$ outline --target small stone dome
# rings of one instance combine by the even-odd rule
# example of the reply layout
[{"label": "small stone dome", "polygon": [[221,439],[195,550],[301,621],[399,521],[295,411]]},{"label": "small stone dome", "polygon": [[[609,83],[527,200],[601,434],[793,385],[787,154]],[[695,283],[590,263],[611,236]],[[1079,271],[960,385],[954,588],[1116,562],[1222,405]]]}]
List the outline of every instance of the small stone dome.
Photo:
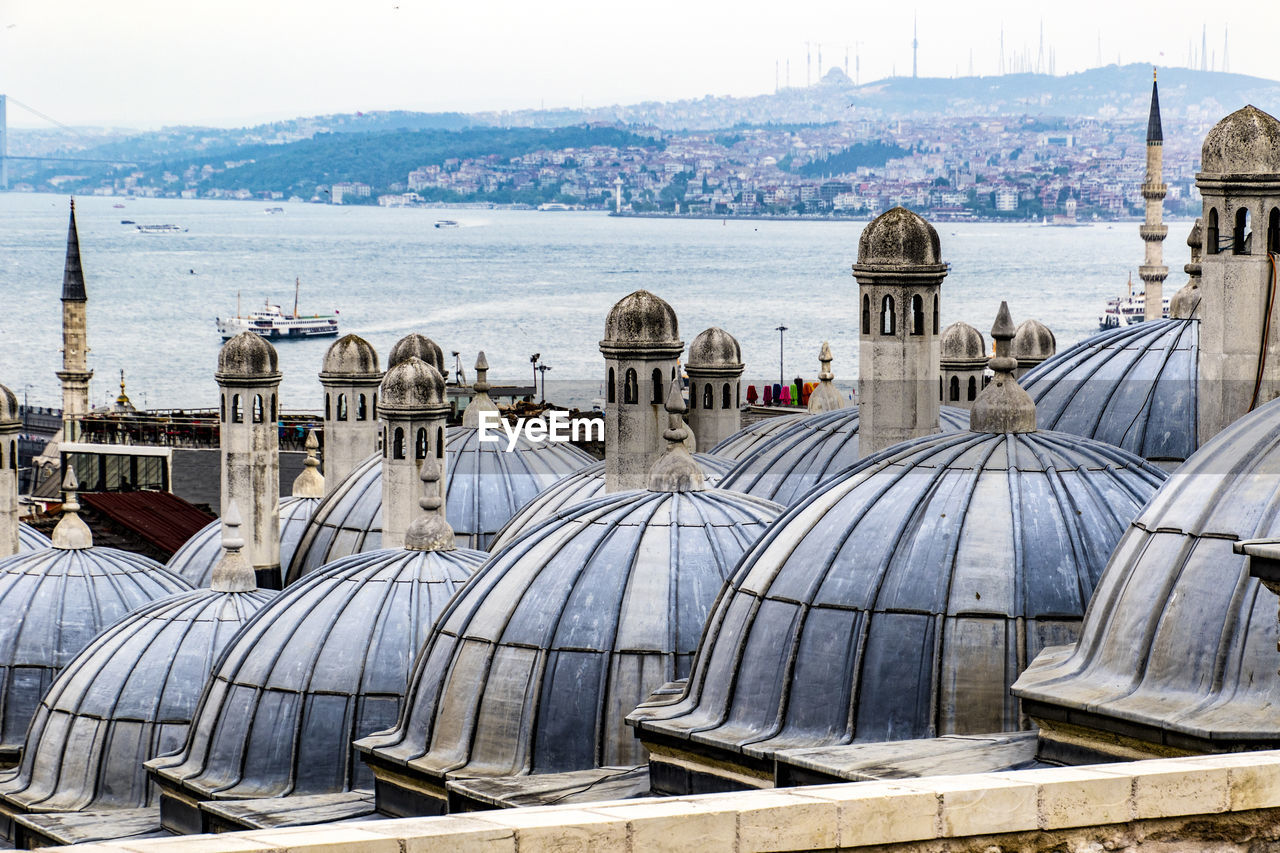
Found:
[{"label": "small stone dome", "polygon": [[[778,502],[788,506],[799,500],[821,482],[859,463],[858,439],[859,409],[853,406],[831,412],[803,417],[788,428],[780,430],[742,456],[719,484],[721,488],[739,491]],[[940,430],[949,433],[966,431],[969,425],[969,411],[944,405],[939,411]]]},{"label": "small stone dome", "polygon": [[[489,550],[495,554],[533,526],[543,521],[605,492],[605,468],[603,462],[598,462],[561,479],[547,488],[526,504],[510,519],[493,540]],[[702,469],[705,486],[714,487],[732,467],[732,461],[704,453],[694,453],[694,458]]]},{"label": "small stone dome", "polygon": [[1011,346],[1011,355],[1021,362],[1038,363],[1056,354],[1056,338],[1050,329],[1035,319],[1026,319],[1017,326]]},{"label": "small stone dome", "polygon": [[557,772],[642,762],[644,752],[622,722],[626,714],[662,683],[686,675],[708,612],[741,554],[762,534],[781,508],[770,502],[717,489],[683,492],[626,491],[595,498],[535,527],[490,559],[447,608],[418,657],[402,719],[395,729],[357,743],[367,759],[433,775],[486,776]]},{"label": "small stone dome", "polygon": [[[487,549],[492,539],[517,510],[555,482],[597,461],[573,445],[555,442],[530,442],[522,432],[514,451],[507,453],[505,443],[479,443],[475,428],[451,427],[446,432],[446,519],[453,529],[459,547]],[[342,556],[381,548],[382,514],[382,457],[378,453],[366,459],[322,501],[305,531],[287,571],[287,582],[293,581]]]},{"label": "small stone dome", "polygon": [[443,352],[435,342],[418,333],[411,333],[398,341],[393,346],[388,356],[388,371],[413,356],[433,366],[443,377],[446,373]]},{"label": "small stone dome", "polygon": [[24,523],[19,523],[19,554],[23,554],[38,550],[50,548],[52,544],[50,539],[46,535]]},{"label": "small stone dome", "polygon": [[604,342],[615,344],[680,344],[677,318],[673,309],[666,301],[646,290],[638,290],[625,297],[614,305],[607,316],[605,327]]},{"label": "small stone dome", "polygon": [[17,397],[10,389],[3,385],[0,385],[0,424],[20,422],[22,418]]},{"label": "small stone dome", "polygon": [[426,551],[387,549],[347,557],[292,585],[276,596],[234,637],[207,682],[185,744],[178,753],[151,761],[147,767],[167,785],[177,786],[200,799],[236,799],[329,793],[373,786],[369,769],[354,757],[351,740],[395,725],[416,652],[448,601],[488,556],[472,550]]},{"label": "small stone dome", "polygon": [[62,670],[40,702],[26,738],[17,774],[0,781],[0,799],[24,811],[77,811],[89,808],[139,808],[156,803],[155,793],[148,781],[143,762],[181,747],[204,685],[219,654],[236,632],[275,593],[198,590],[161,599],[134,611],[101,633]]},{"label": "small stone dome", "polygon": [[104,547],[48,548],[0,560],[0,614],[0,660],[0,756],[16,757],[32,715],[58,672],[104,628],[131,611],[154,600],[191,589],[190,584],[144,556]]},{"label": "small stone dome", "polygon": [[1198,446],[1197,403],[1198,320],[1169,319],[1150,321],[1103,332],[1078,343],[1027,372],[1019,381],[1035,403],[1038,428],[1085,436],[1109,443],[1153,461],[1175,465],[1190,456]]},{"label": "small stone dome", "polygon": [[1161,471],[1110,445],[1052,432],[989,434],[965,432],[922,437],[886,449],[808,495],[784,514],[742,559],[709,618],[686,695],[673,704],[642,709],[634,717],[646,731],[760,758],[770,750],[1019,730],[1023,722],[1007,686],[1042,648],[1074,637],[1095,585],[1125,527],[1165,478]]},{"label": "small stone dome", "polygon": [[1230,749],[1271,748],[1280,740],[1280,680],[1277,676],[1277,638],[1276,597],[1250,576],[1247,557],[1233,553],[1233,543],[1244,539],[1280,537],[1275,485],[1280,474],[1280,401],[1273,401],[1240,418],[1210,440],[1172,474],[1121,538],[1097,590],[1077,644],[1043,653],[1015,684],[1016,695],[1096,725],[1169,743],[1223,739],[1233,743]]},{"label": "small stone dome", "polygon": [[381,375],[377,353],[365,339],[354,334],[347,334],[333,343],[325,354],[320,375],[322,379],[343,377],[366,378]]},{"label": "small stone dome", "polygon": [[737,432],[725,438],[708,452],[715,457],[732,461],[737,461],[770,437],[807,417],[803,414],[787,414],[765,417],[744,427]]},{"label": "small stone dome", "polygon": [[278,376],[278,357],[275,348],[262,337],[246,330],[234,336],[224,344],[219,351],[217,373],[218,378],[273,378]]},{"label": "small stone dome", "polygon": [[[173,554],[164,567],[197,588],[208,588],[211,582],[213,569],[219,560],[222,552],[222,521],[215,520],[197,532]],[[282,568],[288,566],[314,512],[320,503],[320,499],[312,498],[286,497],[279,500],[280,532],[280,564]]]},{"label": "small stone dome", "polygon": [[876,218],[864,228],[859,240],[857,264],[862,265],[929,266],[942,264],[939,236],[933,226],[919,215],[903,207],[894,207]]},{"label": "small stone dome", "polygon": [[717,327],[712,327],[700,333],[689,346],[689,356],[686,368],[695,370],[704,367],[742,368],[741,353],[739,343],[731,334]]},{"label": "small stone dome", "polygon": [[1255,174],[1280,174],[1280,121],[1252,105],[1248,105],[1224,118],[1208,132],[1203,142],[1201,172],[1210,175]]},{"label": "small stone dome", "polygon": [[955,322],[945,328],[940,336],[941,362],[986,360],[989,356],[983,335],[975,328],[965,322]]},{"label": "small stone dome", "polygon": [[409,356],[388,370],[381,383],[379,391],[379,407],[388,414],[447,406],[444,378],[435,367],[415,356]]}]

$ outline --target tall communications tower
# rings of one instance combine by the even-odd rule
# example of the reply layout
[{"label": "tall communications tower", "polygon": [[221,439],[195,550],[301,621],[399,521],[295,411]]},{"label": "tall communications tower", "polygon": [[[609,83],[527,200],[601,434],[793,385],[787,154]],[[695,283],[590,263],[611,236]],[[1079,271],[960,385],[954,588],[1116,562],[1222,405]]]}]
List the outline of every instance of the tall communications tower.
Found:
[{"label": "tall communications tower", "polygon": [[7,124],[6,111],[7,107],[5,95],[0,94],[0,190],[7,190],[9,186],[7,148]]},{"label": "tall communications tower", "polygon": [[912,69],[912,79],[917,78],[918,32],[918,20],[917,16],[913,14],[913,33],[912,48],[913,52]]}]

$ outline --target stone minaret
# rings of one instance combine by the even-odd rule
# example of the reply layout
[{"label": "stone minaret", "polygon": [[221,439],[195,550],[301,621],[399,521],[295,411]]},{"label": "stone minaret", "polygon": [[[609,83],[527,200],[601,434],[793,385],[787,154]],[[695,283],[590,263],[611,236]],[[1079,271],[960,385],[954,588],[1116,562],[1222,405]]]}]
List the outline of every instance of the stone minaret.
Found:
[{"label": "stone minaret", "polygon": [[828,342],[824,340],[819,356],[820,368],[818,385],[810,395],[807,407],[809,413],[814,414],[835,411],[846,407],[845,398],[835,388],[833,383],[834,377],[831,367],[833,357]]},{"label": "stone minaret", "polygon": [[87,297],[80,253],[73,198],[71,202],[62,293],[63,355],[63,368],[56,373],[62,385],[63,407],[63,439],[68,442],[77,441],[79,433],[77,418],[89,413],[89,383],[93,374],[87,364],[87,322],[86,317]]},{"label": "stone minaret", "polygon": [[690,345],[686,369],[689,379],[688,423],[694,435],[696,448],[708,451],[725,438],[737,432],[741,427],[740,382],[745,366],[742,361],[739,343],[731,334],[717,327],[712,327],[699,334]]},{"label": "stone minaret", "polygon": [[648,291],[640,290],[625,297],[613,306],[606,320],[605,335],[599,346],[606,362],[605,456],[606,493],[645,488],[653,464],[662,453],[662,439],[667,419],[664,403],[668,384],[677,377],[677,361],[683,349],[675,313],[668,303]]},{"label": "stone minaret", "polygon": [[1146,177],[1142,190],[1145,206],[1145,221],[1139,230],[1145,245],[1145,260],[1138,272],[1144,283],[1144,319],[1148,321],[1163,319],[1163,283],[1169,272],[1163,261],[1162,245],[1168,230],[1162,223],[1163,201],[1166,195],[1166,187],[1162,178],[1162,131],[1159,108],[1157,85],[1153,69],[1153,84],[1147,134],[1146,159]]},{"label": "stone minaret", "polygon": [[1276,306],[1270,297],[1274,268],[1268,252],[1280,252],[1280,144],[1280,121],[1250,104],[1219,122],[1207,135],[1202,146],[1202,170],[1195,178],[1203,200],[1204,250],[1200,259],[1200,336],[1197,391],[1199,440],[1201,445],[1246,412],[1280,395],[1280,317],[1275,316]]},{"label": "stone minaret", "polygon": [[22,425],[17,398],[10,389],[0,384],[0,558],[11,556],[19,551],[19,524],[17,444]]},{"label": "stone minaret", "polygon": [[377,413],[378,403],[377,392],[382,376],[376,351],[367,341],[353,334],[348,334],[333,343],[325,355],[319,377],[324,393],[324,465],[326,492],[334,490],[361,462],[377,451],[381,428]]},{"label": "stone minaret", "polygon": [[445,430],[448,411],[444,379],[436,368],[413,354],[387,371],[380,388],[380,415],[384,427],[382,477],[382,548],[401,548],[405,546],[407,532],[418,512],[422,462],[433,459],[439,466],[438,490],[445,484]]},{"label": "stone minaret", "polygon": [[259,335],[245,331],[225,342],[219,354],[216,380],[220,388],[221,516],[225,518],[233,503],[243,522],[242,535],[246,543],[245,553],[263,588],[278,589],[281,582],[280,570],[278,392],[281,377],[276,350]]},{"label": "stone minaret", "polygon": [[488,395],[491,386],[487,379],[489,367],[484,351],[479,351],[474,367],[477,377],[472,385],[473,397],[463,413],[461,425],[466,428],[476,428],[480,427],[481,412],[500,412],[499,408]]},{"label": "stone minaret", "polygon": [[853,273],[859,285],[861,314],[859,398],[859,453],[863,458],[898,442],[939,432],[940,338],[938,326],[940,286],[948,271],[941,259],[939,236],[933,227],[919,215],[898,206],[877,217],[862,232]]}]

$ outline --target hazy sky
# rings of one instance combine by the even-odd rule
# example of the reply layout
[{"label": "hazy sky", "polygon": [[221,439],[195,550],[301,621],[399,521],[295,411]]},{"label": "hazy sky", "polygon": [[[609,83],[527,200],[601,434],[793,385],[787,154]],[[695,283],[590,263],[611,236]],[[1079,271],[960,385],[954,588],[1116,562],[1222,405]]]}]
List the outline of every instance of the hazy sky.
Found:
[{"label": "hazy sky", "polygon": [[[303,115],[395,108],[461,111],[611,104],[728,94],[749,95],[773,91],[776,62],[789,60],[792,85],[806,81],[806,41],[814,42],[812,74],[817,77],[817,43],[821,41],[823,69],[844,65],[847,44],[851,75],[860,52],[862,81],[910,72],[912,14],[919,13],[920,76],[968,74],[996,73],[1002,22],[1006,54],[1027,53],[1035,63],[1043,21],[1046,63],[1051,48],[1059,75],[1115,60],[1185,65],[1190,45],[1198,51],[1208,8],[1208,49],[1221,68],[1225,27],[1229,29],[1229,71],[1280,78],[1274,41],[1280,29],[1280,5],[1270,0],[1228,4],[1099,0],[1045,3],[938,0],[918,2],[764,2],[511,0],[0,0],[0,91],[64,123],[145,126],[196,122],[232,126]],[[13,104],[8,115],[11,126],[50,126]]]}]

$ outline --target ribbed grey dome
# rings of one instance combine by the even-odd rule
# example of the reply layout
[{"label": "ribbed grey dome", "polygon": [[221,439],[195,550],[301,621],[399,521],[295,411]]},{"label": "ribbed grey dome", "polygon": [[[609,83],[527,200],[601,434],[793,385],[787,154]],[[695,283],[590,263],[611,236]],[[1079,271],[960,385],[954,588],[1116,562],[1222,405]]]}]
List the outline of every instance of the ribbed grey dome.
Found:
[{"label": "ribbed grey dome", "polygon": [[623,346],[630,344],[679,343],[678,321],[675,312],[665,300],[646,290],[638,290],[618,301],[611,309],[606,319],[604,341]]},{"label": "ribbed grey dome", "polygon": [[1109,554],[1127,524],[1165,477],[1158,469],[1109,445],[1055,433],[987,434],[963,433],[922,437],[887,449],[809,495],[780,518],[746,556],[714,607],[684,699],[640,712],[653,732],[737,752],[1017,730],[1022,721],[1006,687],[1042,647],[1073,638]]},{"label": "ribbed grey dome", "polygon": [[29,721],[56,674],[104,628],[143,604],[192,587],[147,557],[109,548],[61,549],[52,547],[0,560],[0,708],[0,750],[7,751],[20,747]]},{"label": "ribbed grey dome", "polygon": [[442,350],[435,342],[418,333],[411,333],[398,341],[393,346],[388,355],[388,371],[412,357],[416,357],[437,369],[441,376],[445,376],[445,368]]},{"label": "ribbed grey dome", "polygon": [[709,452],[716,457],[735,461],[739,460],[769,438],[808,416],[798,413],[763,418],[743,428],[719,442]]},{"label": "ribbed grey dome", "polygon": [[1036,404],[1038,427],[1103,440],[1153,461],[1181,462],[1197,449],[1197,388],[1198,320],[1172,319],[1146,322],[1100,333],[1041,363],[1021,378],[1020,383]]},{"label": "ribbed grey dome", "polygon": [[914,212],[899,206],[891,209],[880,215],[865,227],[860,236],[857,263],[861,265],[884,265],[933,266],[941,263],[940,241],[937,232],[929,222]]},{"label": "ribbed grey dome", "polygon": [[1056,354],[1056,339],[1051,330],[1038,320],[1028,318],[1018,325],[1012,343],[1011,354],[1021,362],[1037,363]]},{"label": "ribbed grey dome", "polygon": [[[593,463],[595,459],[572,445],[552,442],[530,442],[522,435],[514,451],[507,453],[505,442],[480,444],[475,428],[450,427],[446,436],[447,472],[446,516],[455,533],[459,547],[487,548],[493,537],[518,509],[556,481]],[[381,456],[374,455],[361,464],[324,499],[307,528],[289,566],[287,579],[291,582],[340,557],[381,547],[382,513]]]},{"label": "ribbed grey dome", "polygon": [[473,550],[414,551],[388,549],[350,556],[284,589],[231,642],[204,690],[187,742],[177,754],[151,762],[150,769],[202,799],[227,799],[325,793],[372,786],[372,775],[353,755],[351,740],[395,724],[416,652],[449,599],[488,555]]},{"label": "ribbed grey dome", "polygon": [[1280,121],[1252,105],[1247,105],[1222,119],[1207,134],[1202,145],[1201,171],[1210,174],[1249,174],[1253,173],[1280,174]]},{"label": "ribbed grey dome", "polygon": [[3,385],[0,385],[0,423],[6,423],[21,422],[22,416],[17,398],[13,391]]},{"label": "ribbed grey dome", "polygon": [[220,652],[236,632],[275,593],[198,590],[168,597],[137,609],[101,633],[63,669],[41,701],[26,737],[22,761],[15,775],[0,781],[0,798],[24,811],[76,811],[89,808],[137,808],[156,802],[142,762],[182,747],[203,686]]},{"label": "ribbed grey dome", "polygon": [[377,354],[373,347],[363,338],[353,334],[349,334],[340,338],[329,347],[322,361],[321,378],[368,378],[376,376],[381,373]]},{"label": "ribbed grey dome", "polygon": [[275,377],[278,373],[278,357],[275,348],[262,337],[252,332],[244,331],[236,335],[225,343],[219,351],[217,373],[220,377],[257,379]]},{"label": "ribbed grey dome", "polygon": [[33,551],[51,547],[51,541],[46,535],[24,523],[19,523],[19,553],[29,553]]},{"label": "ribbed grey dome", "polygon": [[956,322],[943,329],[940,339],[941,362],[986,359],[988,354],[983,336],[977,329],[964,322]]},{"label": "ribbed grey dome", "polygon": [[[195,588],[206,588],[210,586],[213,569],[221,556],[222,542],[222,521],[215,520],[192,536],[170,559],[165,566],[169,571],[182,577]],[[287,567],[306,529],[312,515],[321,502],[318,498],[286,497],[279,500],[280,530],[280,563],[282,567]]]},{"label": "ribbed grey dome", "polygon": [[623,723],[624,716],[660,684],[686,674],[711,603],[739,557],[765,530],[781,508],[770,502],[717,489],[687,492],[627,491],[594,499],[537,526],[492,558],[449,606],[417,660],[405,711],[396,729],[359,743],[362,752],[375,751],[377,760],[430,773],[486,776],[566,771],[608,765],[633,765],[643,760],[642,750]]},{"label": "ribbed grey dome", "polygon": [[739,342],[730,334],[719,327],[712,327],[705,330],[695,337],[689,347],[689,356],[686,367],[696,369],[702,367],[727,367],[734,368],[741,367],[741,355]]},{"label": "ribbed grey dome", "polygon": [[[720,483],[720,487],[747,493],[788,505],[802,497],[817,484],[859,462],[858,443],[859,408],[854,407],[803,417],[791,427],[777,432],[742,457]],[[953,433],[968,430],[969,413],[962,409],[944,406],[939,409],[939,423],[943,432]]]},{"label": "ribbed grey dome", "polygon": [[409,356],[400,361],[388,370],[382,380],[379,391],[381,397],[379,405],[384,413],[408,412],[446,405],[445,383],[442,374],[431,364],[415,356]]},{"label": "ribbed grey dome", "polygon": [[1206,444],[1172,474],[1120,541],[1097,590],[1077,645],[1040,656],[1017,683],[1017,694],[1023,698],[1110,718],[1126,732],[1145,725],[1169,734],[1274,742],[1280,739],[1280,679],[1278,675],[1276,598],[1250,577],[1245,556],[1233,554],[1232,543],[1240,539],[1280,537],[1280,401],[1274,401],[1235,421]]},{"label": "ribbed grey dome", "polygon": [[[597,462],[554,483],[522,507],[506,524],[491,543],[490,551],[496,553],[533,526],[561,512],[604,493],[605,487],[605,470],[603,462]],[[716,485],[732,466],[732,462],[709,454],[695,452],[694,456],[703,471],[705,485],[709,487]]]}]

